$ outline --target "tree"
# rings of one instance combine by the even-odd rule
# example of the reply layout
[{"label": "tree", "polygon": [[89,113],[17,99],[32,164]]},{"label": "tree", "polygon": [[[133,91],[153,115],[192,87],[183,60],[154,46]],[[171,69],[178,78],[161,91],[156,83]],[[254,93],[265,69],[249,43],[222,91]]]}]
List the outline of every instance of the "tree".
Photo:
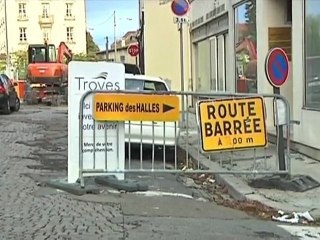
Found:
[{"label": "tree", "polygon": [[20,79],[24,79],[26,78],[27,70],[28,56],[28,52],[26,51],[17,51],[11,54],[12,58],[13,65],[18,71],[19,80]]},{"label": "tree", "polygon": [[76,54],[73,56],[73,60],[80,61],[95,61],[97,60],[96,53],[100,51],[99,47],[98,46],[94,41],[92,35],[87,30],[86,34],[87,52],[87,54]]},{"label": "tree", "polygon": [[88,54],[92,53],[96,53],[100,51],[100,50],[98,46],[94,41],[92,36],[90,32],[87,31],[86,34],[87,51]]},{"label": "tree", "polygon": [[257,37],[256,22],[256,0],[252,0],[245,4],[245,15],[246,23],[248,24],[249,28],[249,32],[251,37],[254,42],[256,42]]}]

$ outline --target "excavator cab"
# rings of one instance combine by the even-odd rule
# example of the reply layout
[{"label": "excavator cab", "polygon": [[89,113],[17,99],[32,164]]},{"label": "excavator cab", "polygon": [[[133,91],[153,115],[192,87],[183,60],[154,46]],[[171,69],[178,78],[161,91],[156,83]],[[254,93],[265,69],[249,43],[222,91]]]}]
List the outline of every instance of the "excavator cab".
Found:
[{"label": "excavator cab", "polygon": [[28,46],[28,62],[31,63],[45,63],[56,62],[57,60],[56,49],[54,45],[52,44],[33,44]]}]

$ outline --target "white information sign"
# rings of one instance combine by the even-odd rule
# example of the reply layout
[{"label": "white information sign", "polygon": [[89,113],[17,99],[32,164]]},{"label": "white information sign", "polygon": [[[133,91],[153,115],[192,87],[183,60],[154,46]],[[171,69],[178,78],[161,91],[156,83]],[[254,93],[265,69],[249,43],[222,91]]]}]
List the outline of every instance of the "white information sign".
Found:
[{"label": "white information sign", "polygon": [[188,17],[173,17],[173,21],[174,23],[178,23],[187,24],[189,21]]},{"label": "white information sign", "polygon": [[[125,69],[124,65],[120,63],[104,62],[89,62],[71,61],[68,66],[68,77],[69,81],[68,88],[68,183],[74,183],[78,180],[79,176],[79,117],[83,118],[83,165],[84,169],[105,169],[105,160],[107,156],[107,169],[111,170],[124,169],[125,165],[125,132],[124,123],[110,122],[98,122],[94,125],[93,116],[93,95],[89,95],[84,102],[83,116],[79,116],[80,99],[85,92],[92,90],[125,90]],[[116,174],[118,179],[123,180],[125,174]],[[93,130],[95,125],[95,142],[93,137],[94,131]],[[93,144],[95,144],[95,159],[93,153],[94,149]],[[107,135],[107,140],[104,139]]]}]

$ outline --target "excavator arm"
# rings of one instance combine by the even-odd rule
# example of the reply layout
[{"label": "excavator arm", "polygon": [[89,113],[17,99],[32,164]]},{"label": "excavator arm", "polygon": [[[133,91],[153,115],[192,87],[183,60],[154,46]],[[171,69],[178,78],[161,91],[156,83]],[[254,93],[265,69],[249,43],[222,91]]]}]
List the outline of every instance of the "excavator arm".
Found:
[{"label": "excavator arm", "polygon": [[73,53],[72,53],[71,49],[69,49],[65,42],[61,42],[59,45],[58,50],[58,59],[57,59],[59,63],[65,63],[64,58],[66,58],[66,64],[71,61],[73,57]]}]

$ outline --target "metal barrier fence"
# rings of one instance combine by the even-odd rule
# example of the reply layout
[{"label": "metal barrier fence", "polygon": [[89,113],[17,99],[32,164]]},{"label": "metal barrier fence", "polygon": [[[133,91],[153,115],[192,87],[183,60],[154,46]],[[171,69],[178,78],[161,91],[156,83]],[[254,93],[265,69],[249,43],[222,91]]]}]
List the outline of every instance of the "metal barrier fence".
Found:
[{"label": "metal barrier fence", "polygon": [[[124,91],[88,91],[81,97],[79,110],[79,175],[81,186],[84,187],[84,180],[86,176],[110,174],[122,174],[120,178],[126,173],[198,173],[255,175],[260,174],[290,174],[290,109],[288,101],[282,95],[265,94],[196,93],[192,92],[146,92]],[[258,124],[258,120],[243,119],[234,121],[233,129],[239,131],[234,133],[233,144],[230,137],[224,140],[234,145],[243,141],[249,146],[242,148],[222,149],[213,149],[215,145],[211,141],[222,125],[225,131],[231,133],[230,123],[222,122],[220,126],[216,125],[219,120],[208,119],[215,114],[211,103],[227,100],[231,101],[233,105],[228,105],[229,111],[234,105],[234,111],[238,106],[239,114],[233,113],[234,117],[245,113],[260,111],[266,119],[265,132],[276,136],[277,141],[275,144],[268,142],[267,146],[256,147],[253,142],[257,133],[250,133],[249,125],[261,130],[264,125]],[[127,115],[135,111],[130,103],[134,98],[139,99],[143,95],[150,98],[157,97],[160,105],[144,105],[144,111],[149,113],[153,110],[165,118],[164,108],[167,112],[171,111],[170,101],[166,103],[167,96],[177,96],[184,101],[185,109],[181,111],[179,103],[178,109],[182,121],[139,120],[139,114],[133,116],[133,120],[119,121],[112,118],[118,119],[122,110],[126,108]],[[103,113],[109,120],[94,120],[98,117],[86,118],[86,105],[92,105],[91,112],[98,107],[92,99],[98,95],[102,96],[121,96],[120,100],[125,100],[126,106],[117,102],[105,103],[98,105],[103,110],[109,110],[113,114]],[[257,99],[262,98],[264,104],[254,110],[254,104],[249,104],[244,111],[245,102],[236,104],[236,100]],[[216,164],[214,168],[206,167],[203,159]],[[226,105],[219,110],[221,115],[226,114]],[[243,135],[242,129],[247,129],[248,135]],[[201,119],[201,111],[208,111]],[[285,142],[281,141],[284,132]],[[164,111],[159,113],[159,106]],[[141,111],[142,105],[138,105]],[[209,136],[203,136],[209,132]],[[256,137],[260,141],[262,137]],[[202,121],[207,121],[204,125]],[[205,146],[205,141],[209,143]]]}]

